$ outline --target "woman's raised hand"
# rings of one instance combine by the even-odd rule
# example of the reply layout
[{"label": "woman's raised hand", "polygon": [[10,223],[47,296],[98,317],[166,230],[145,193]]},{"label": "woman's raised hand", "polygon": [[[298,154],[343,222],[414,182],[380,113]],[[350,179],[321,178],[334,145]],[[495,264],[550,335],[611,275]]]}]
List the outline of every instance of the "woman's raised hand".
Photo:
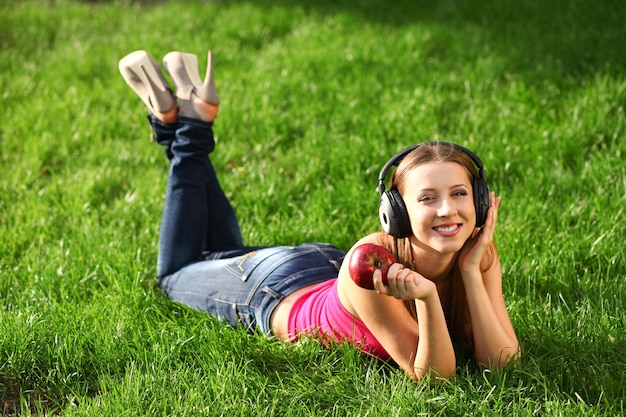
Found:
[{"label": "woman's raised hand", "polygon": [[498,216],[498,208],[502,197],[496,197],[492,191],[490,194],[490,207],[488,211],[486,220],[484,225],[475,237],[469,239],[461,251],[459,260],[459,264],[462,274],[473,272],[480,272],[480,263],[488,247],[492,244]]}]

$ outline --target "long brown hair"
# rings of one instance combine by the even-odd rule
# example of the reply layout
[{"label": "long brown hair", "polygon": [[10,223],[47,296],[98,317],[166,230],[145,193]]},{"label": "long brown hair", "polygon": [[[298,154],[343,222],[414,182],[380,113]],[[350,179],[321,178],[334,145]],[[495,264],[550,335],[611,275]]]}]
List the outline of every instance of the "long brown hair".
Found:
[{"label": "long brown hair", "polygon": [[[439,294],[449,331],[454,342],[466,352],[472,354],[474,350],[471,321],[465,291],[457,261],[449,274],[438,287]],[[471,158],[464,152],[447,143],[437,142],[428,142],[420,145],[403,159],[394,172],[391,181],[391,188],[396,188],[402,196],[409,172],[421,165],[432,162],[454,162],[464,167],[468,174],[470,180],[478,177],[478,172]],[[397,261],[414,270],[415,264],[410,238],[396,238],[383,232],[381,243],[396,256]],[[417,320],[417,315],[414,302],[406,301],[405,305],[413,317]]]}]

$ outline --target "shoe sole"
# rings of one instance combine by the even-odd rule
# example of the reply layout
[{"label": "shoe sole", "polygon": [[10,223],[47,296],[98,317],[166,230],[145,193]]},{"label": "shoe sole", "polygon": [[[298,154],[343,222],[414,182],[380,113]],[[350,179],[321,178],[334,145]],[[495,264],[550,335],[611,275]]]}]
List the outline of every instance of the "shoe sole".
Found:
[{"label": "shoe sole", "polygon": [[144,51],[140,50],[131,53],[119,61],[119,69],[122,76],[127,83],[149,108],[152,113],[164,113],[172,109],[175,104],[172,92],[158,66],[157,62]]}]

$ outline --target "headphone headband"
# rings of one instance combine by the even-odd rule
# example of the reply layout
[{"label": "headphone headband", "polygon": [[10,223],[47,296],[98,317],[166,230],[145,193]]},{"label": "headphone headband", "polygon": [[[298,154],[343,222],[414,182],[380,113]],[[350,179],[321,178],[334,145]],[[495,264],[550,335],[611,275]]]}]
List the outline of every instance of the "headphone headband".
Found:
[{"label": "headphone headband", "polygon": [[379,179],[378,191],[381,196],[385,191],[385,187],[384,183],[388,172],[392,167],[399,165],[406,156],[414,150],[423,145],[430,144],[440,144],[454,148],[464,153],[471,158],[478,169],[479,178],[486,180],[486,175],[484,171],[484,164],[478,156],[468,149],[460,145],[450,142],[440,142],[426,142],[412,145],[400,151],[390,158],[380,171],[378,181]]}]

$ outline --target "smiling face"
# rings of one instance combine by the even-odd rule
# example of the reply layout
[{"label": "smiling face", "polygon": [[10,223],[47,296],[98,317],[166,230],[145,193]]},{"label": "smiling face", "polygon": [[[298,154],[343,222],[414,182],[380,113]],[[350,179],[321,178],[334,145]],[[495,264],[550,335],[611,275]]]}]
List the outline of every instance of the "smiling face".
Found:
[{"label": "smiling face", "polygon": [[429,252],[433,251],[442,254],[453,255],[461,249],[474,230],[476,219],[470,176],[464,166],[454,162],[429,162],[413,168],[407,174],[398,190],[402,196],[408,212],[413,234],[410,239],[413,246]]}]

